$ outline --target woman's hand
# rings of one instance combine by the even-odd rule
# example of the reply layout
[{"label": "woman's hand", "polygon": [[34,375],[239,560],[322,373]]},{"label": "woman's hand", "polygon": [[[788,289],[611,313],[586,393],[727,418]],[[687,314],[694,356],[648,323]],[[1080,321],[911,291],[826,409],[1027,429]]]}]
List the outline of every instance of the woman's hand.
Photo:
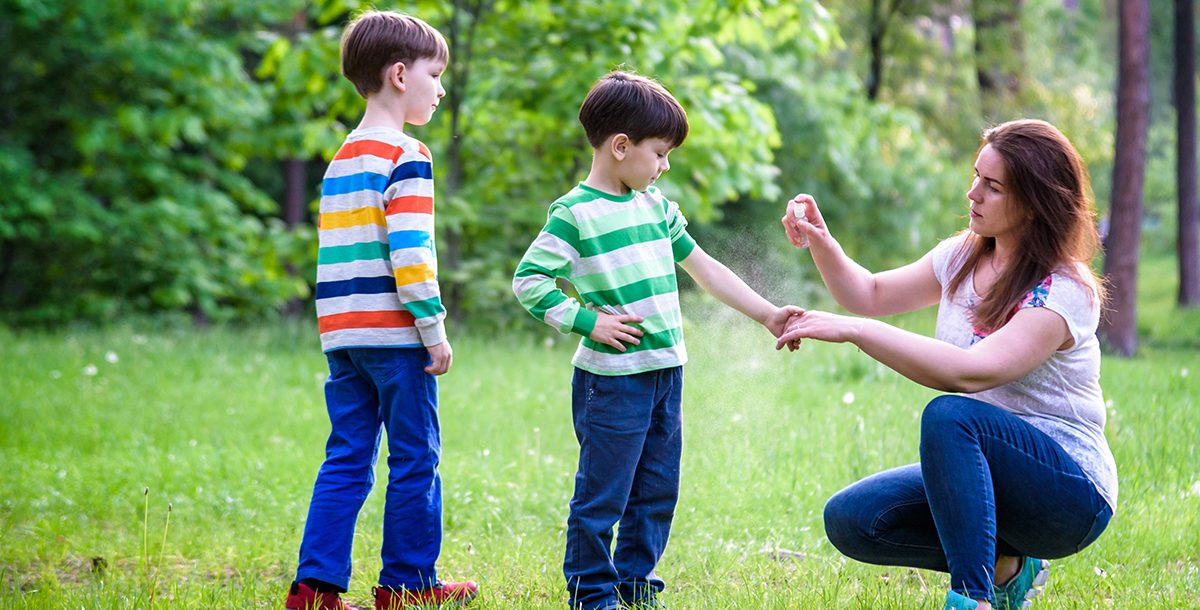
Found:
[{"label": "woman's hand", "polygon": [[860,318],[835,314],[826,312],[809,310],[800,316],[792,317],[782,334],[777,338],[776,349],[781,349],[786,346],[790,347],[803,339],[813,339],[832,343],[855,342],[861,333],[864,320]]},{"label": "woman's hand", "polygon": [[797,248],[805,248],[815,241],[822,241],[829,236],[829,232],[814,198],[810,195],[804,194],[798,194],[788,202],[786,214],[781,220],[790,243]]}]

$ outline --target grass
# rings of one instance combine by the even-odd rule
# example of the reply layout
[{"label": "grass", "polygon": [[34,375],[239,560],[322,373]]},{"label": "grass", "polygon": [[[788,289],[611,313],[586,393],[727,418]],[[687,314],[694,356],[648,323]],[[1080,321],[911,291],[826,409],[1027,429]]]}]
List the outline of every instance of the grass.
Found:
[{"label": "grass", "polygon": [[[0,333],[0,503],[0,608],[279,608],[292,573],[309,495],[328,429],[321,390],[325,367],[311,323],[278,323],[261,327],[197,330],[149,321],[108,328]],[[820,516],[827,496],[861,476],[916,459],[918,413],[934,394],[883,368],[850,347],[807,344],[796,354],[776,353],[764,330],[701,299],[689,298],[683,490],[670,545],[659,571],[668,582],[667,602],[675,608],[940,608],[947,578],[937,573],[869,566],[845,560],[824,539]],[[571,343],[529,323],[533,331],[495,336],[467,333],[455,339],[456,368],[442,380],[445,504],[444,576],[479,579],[485,590],[475,606],[481,610],[561,608],[566,605],[561,574],[564,526],[577,449],[568,417]],[[1048,592],[1034,608],[1200,608],[1200,312],[1174,309],[1170,264],[1159,260],[1142,273],[1142,351],[1134,359],[1105,358],[1102,384],[1111,403],[1108,433],[1121,475],[1121,506],[1107,533],[1081,554],[1053,563]],[[377,572],[383,495],[377,487],[364,508],[357,533],[351,597],[364,602]],[[907,328],[931,333],[932,317],[924,313],[897,320]]]}]

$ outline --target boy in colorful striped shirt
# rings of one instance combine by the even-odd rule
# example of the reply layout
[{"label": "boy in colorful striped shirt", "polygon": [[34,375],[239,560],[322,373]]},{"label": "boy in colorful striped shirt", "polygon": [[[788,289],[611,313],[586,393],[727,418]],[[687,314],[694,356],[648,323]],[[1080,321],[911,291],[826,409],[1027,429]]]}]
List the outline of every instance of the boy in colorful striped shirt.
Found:
[{"label": "boy in colorful striped shirt", "polygon": [[376,609],[466,602],[477,594],[475,582],[441,582],[434,566],[441,549],[441,482],[437,470],[440,454],[436,376],[448,371],[453,357],[443,325],[445,314],[437,281],[431,154],[424,144],[403,132],[405,125],[426,125],[445,92],[439,80],[448,63],[448,48],[441,34],[422,20],[396,13],[371,11],[349,24],[342,38],[342,71],[366,100],[365,116],[332,160],[322,183],[316,298],[319,331],[331,372],[324,387],[331,428],[325,459],[317,475],[300,549],[298,570],[285,604],[287,609],[352,609],[339,595],[347,590],[351,573],[351,550],[357,515],[372,486],[381,432],[386,427],[389,469],[381,551],[382,567],[374,594]]},{"label": "boy in colorful striped shirt", "polygon": [[[651,606],[665,583],[653,572],[666,544],[678,495],[680,474],[682,366],[686,360],[675,270],[677,263],[708,293],[763,325],[778,338],[790,316],[803,313],[798,307],[776,307],[757,294],[730,270],[704,252],[689,235],[680,208],[651,185],[669,167],[668,154],[687,138],[687,114],[671,94],[651,79],[615,71],[598,80],[581,106],[579,118],[595,151],[588,178],[550,206],[547,223],[526,252],[515,273],[512,287],[522,305],[536,318],[565,333],[572,332],[584,337],[573,359],[572,410],[580,454],[567,528],[564,570],[572,609],[608,609],[628,605]],[[555,285],[558,277],[574,285],[580,299],[570,298]],[[620,522],[615,551],[610,551],[613,526]]]}]

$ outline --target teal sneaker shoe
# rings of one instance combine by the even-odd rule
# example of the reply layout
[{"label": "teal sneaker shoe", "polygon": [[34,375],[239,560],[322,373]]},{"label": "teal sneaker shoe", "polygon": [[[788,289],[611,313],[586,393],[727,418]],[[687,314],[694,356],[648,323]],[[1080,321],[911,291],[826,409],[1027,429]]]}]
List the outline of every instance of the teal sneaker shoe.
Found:
[{"label": "teal sneaker shoe", "polygon": [[997,610],[1026,610],[1032,605],[1032,600],[1043,592],[1043,587],[1048,577],[1049,561],[1026,556],[1023,561],[1021,568],[1017,574],[1006,584],[993,587],[993,607]]},{"label": "teal sneaker shoe", "polygon": [[954,591],[949,591],[946,598],[943,610],[975,610],[978,606],[978,602],[969,598],[964,595]]}]

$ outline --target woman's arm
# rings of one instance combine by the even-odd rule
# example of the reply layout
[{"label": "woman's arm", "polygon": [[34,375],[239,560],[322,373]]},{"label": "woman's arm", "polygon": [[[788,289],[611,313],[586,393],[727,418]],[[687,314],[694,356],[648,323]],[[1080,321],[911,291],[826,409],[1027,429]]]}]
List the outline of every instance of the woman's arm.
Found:
[{"label": "woman's arm", "polygon": [[1055,351],[1071,343],[1067,322],[1056,312],[1043,308],[1028,308],[1021,310],[1003,327],[969,348],[963,349],[945,342],[900,329],[882,321],[811,311],[792,321],[777,342],[777,349],[795,339],[814,339],[831,342],[851,342],[876,360],[915,382],[937,390],[953,392],[976,392],[996,387],[1023,377],[1049,359]]},{"label": "woman's arm", "polygon": [[[872,273],[850,258],[831,234],[813,197],[801,194],[789,201],[787,213],[782,220],[789,241],[800,248],[806,239],[815,263],[825,285],[837,302],[852,313],[870,316],[890,315],[923,308],[939,303],[942,289],[933,271],[932,256],[928,254],[909,265],[878,273]],[[805,216],[808,222],[799,222],[796,217],[797,211]]]}]

